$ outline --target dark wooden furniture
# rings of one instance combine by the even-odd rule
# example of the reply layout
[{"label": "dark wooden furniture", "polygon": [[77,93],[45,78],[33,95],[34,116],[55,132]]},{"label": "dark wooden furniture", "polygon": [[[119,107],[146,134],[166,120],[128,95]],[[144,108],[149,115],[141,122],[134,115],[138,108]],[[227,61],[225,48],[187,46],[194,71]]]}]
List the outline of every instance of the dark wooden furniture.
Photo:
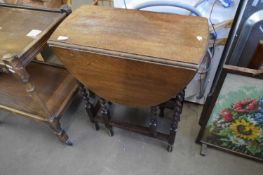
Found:
[{"label": "dark wooden furniture", "polygon": [[[87,103],[87,109],[92,121],[99,121],[104,123],[112,135],[112,125],[132,130],[166,140],[169,140],[169,150],[171,150],[173,144],[175,132],[182,107],[184,94],[183,90],[187,84],[193,77],[198,68],[198,66],[206,51],[208,36],[208,29],[207,20],[203,18],[165,14],[132,10],[116,9],[91,6],[82,6],[69,16],[54,33],[50,39],[49,44],[54,52],[69,71],[82,83],[91,91],[95,93],[100,98],[97,104],[91,104],[84,88],[83,93]],[[151,107],[152,115],[151,126],[153,133],[151,135],[149,129],[132,127],[111,121],[110,118],[109,109],[111,102],[125,105],[133,107]],[[157,110],[160,104],[164,104],[176,95],[176,97],[171,102],[177,105],[172,105],[175,111],[174,117],[171,128],[171,134],[167,135],[156,132],[156,122]],[[99,110],[101,112],[103,120],[96,116]]]},{"label": "dark wooden furniture", "polygon": [[25,7],[12,6],[1,4],[0,9],[0,80],[1,91],[0,92],[0,108],[4,109],[35,120],[44,122],[50,126],[61,141],[70,145],[72,144],[69,139],[67,134],[61,127],[60,120],[65,109],[70,103],[72,98],[78,87],[78,83],[65,69],[43,64],[31,63],[35,56],[39,53],[49,37],[59,23],[68,15],[68,11],[54,11],[42,10]]}]

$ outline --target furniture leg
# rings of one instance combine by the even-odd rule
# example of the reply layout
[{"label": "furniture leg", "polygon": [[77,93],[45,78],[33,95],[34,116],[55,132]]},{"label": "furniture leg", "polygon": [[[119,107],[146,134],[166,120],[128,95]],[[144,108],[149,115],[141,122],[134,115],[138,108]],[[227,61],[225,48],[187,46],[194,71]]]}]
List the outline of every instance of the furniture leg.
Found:
[{"label": "furniture leg", "polygon": [[100,98],[101,107],[101,111],[100,111],[105,124],[105,126],[108,130],[110,136],[113,136],[114,135],[112,127],[110,124],[111,117],[110,114],[110,108],[109,110],[110,104],[105,101],[104,99]]},{"label": "furniture leg", "polygon": [[97,130],[99,130],[99,125],[97,121],[95,121],[96,112],[94,111],[96,111],[94,106],[93,105],[90,101],[89,94],[88,96],[87,89],[83,86],[85,85],[81,85],[80,88],[83,98],[83,99],[85,103],[85,109],[89,117],[91,123],[94,123],[96,131]]},{"label": "furniture leg", "polygon": [[89,97],[91,98],[95,98],[96,97],[95,93],[89,90]]},{"label": "furniture leg", "polygon": [[206,156],[207,152],[207,145],[203,143],[201,145],[200,155],[202,156]]},{"label": "furniture leg", "polygon": [[25,87],[26,91],[32,98],[32,100],[33,100],[40,105],[43,111],[43,114],[47,117],[51,116],[46,105],[42,99],[39,96],[34,85],[30,80],[30,76],[22,64],[22,62],[17,58],[19,57],[13,57],[10,55],[7,56],[2,58],[2,60],[5,64],[9,72],[11,72],[18,80],[22,82],[22,83]]},{"label": "furniture leg", "polygon": [[41,108],[41,114],[38,118],[45,119],[44,121],[48,124],[58,137],[60,141],[68,145],[73,145],[73,144],[69,139],[68,135],[67,134],[62,128],[60,122],[60,118],[62,117],[52,117],[52,116],[47,107],[45,101],[41,98],[40,97],[34,85],[31,81],[29,73],[26,70],[22,64],[22,63],[17,57],[13,57],[12,56],[8,57],[5,57],[3,60],[9,72],[11,72],[17,79],[21,81],[23,86],[25,86],[25,89],[28,94],[32,99],[32,102],[37,103]]},{"label": "furniture leg", "polygon": [[53,118],[51,121],[50,119],[49,125],[50,127],[54,132],[62,143],[65,143],[67,145],[72,146],[73,144],[70,140],[68,135],[65,130],[62,129],[60,121],[60,117],[57,117]]},{"label": "furniture leg", "polygon": [[150,116],[151,114],[150,124],[149,124],[151,132],[154,137],[157,137],[157,107],[151,107],[151,112]]},{"label": "furniture leg", "polygon": [[159,107],[159,117],[164,118],[164,113],[165,107],[162,103]]},{"label": "furniture leg", "polygon": [[170,152],[172,152],[177,130],[179,121],[180,121],[180,116],[182,111],[184,98],[185,96],[185,90],[183,90],[177,95],[174,102],[175,102],[174,109],[174,113],[170,129],[170,135],[169,135],[167,151]]}]

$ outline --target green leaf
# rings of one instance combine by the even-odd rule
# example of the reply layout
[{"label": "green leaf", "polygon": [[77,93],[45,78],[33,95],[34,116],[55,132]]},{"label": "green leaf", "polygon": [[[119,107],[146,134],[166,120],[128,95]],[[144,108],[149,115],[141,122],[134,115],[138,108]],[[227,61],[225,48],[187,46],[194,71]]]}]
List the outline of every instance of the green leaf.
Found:
[{"label": "green leaf", "polygon": [[223,147],[227,147],[232,143],[228,142],[224,142],[220,145]]},{"label": "green leaf", "polygon": [[263,142],[263,137],[257,137],[256,139],[259,143]]},{"label": "green leaf", "polygon": [[238,118],[242,119],[247,120],[247,116],[246,115],[242,115]]},{"label": "green leaf", "polygon": [[228,137],[231,133],[229,129],[230,128],[225,128],[221,130],[220,130],[217,135],[224,137]]},{"label": "green leaf", "polygon": [[261,152],[262,150],[262,149],[259,145],[255,144],[253,145],[249,145],[246,147],[249,152],[254,155]]},{"label": "green leaf", "polygon": [[236,112],[233,112],[232,114],[234,119],[238,119],[240,116],[240,114]]}]

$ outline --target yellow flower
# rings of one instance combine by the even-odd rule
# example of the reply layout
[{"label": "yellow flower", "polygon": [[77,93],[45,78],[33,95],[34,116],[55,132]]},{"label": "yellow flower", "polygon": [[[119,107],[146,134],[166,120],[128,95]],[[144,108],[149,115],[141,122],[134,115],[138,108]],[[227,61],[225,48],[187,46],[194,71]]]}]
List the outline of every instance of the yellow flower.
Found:
[{"label": "yellow flower", "polygon": [[239,120],[235,120],[230,126],[230,130],[231,130],[233,134],[240,138],[248,140],[253,140],[257,138],[257,136],[261,133],[260,128],[257,127],[253,124],[243,119]]}]

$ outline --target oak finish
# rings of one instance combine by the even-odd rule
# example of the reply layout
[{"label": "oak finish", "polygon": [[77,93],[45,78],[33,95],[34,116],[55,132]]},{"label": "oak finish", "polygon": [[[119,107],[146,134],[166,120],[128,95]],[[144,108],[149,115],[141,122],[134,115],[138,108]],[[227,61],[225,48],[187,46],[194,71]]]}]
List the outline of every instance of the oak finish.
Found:
[{"label": "oak finish", "polygon": [[[164,14],[134,10],[116,9],[94,6],[82,6],[73,12],[60,26],[52,36],[51,40],[56,41],[59,36],[66,36],[70,39],[60,42],[62,43],[71,45],[96,48],[124,53],[134,54],[144,56],[153,57],[161,61],[165,59],[177,62],[183,62],[193,64],[199,64],[204,55],[207,46],[208,28],[207,19],[198,17],[176,15],[172,14]],[[203,37],[201,41],[197,40],[197,36]]]},{"label": "oak finish", "polygon": [[[208,39],[208,25],[206,19],[198,17],[193,17],[132,10],[116,9],[92,6],[82,6],[71,14],[57,29],[52,36],[48,43],[52,48],[54,52],[69,71],[82,83],[99,96],[117,103],[135,107],[144,107],[155,106],[168,100],[182,90],[193,77],[205,53]],[[64,36],[69,38],[62,41],[58,41],[58,36]]]},{"label": "oak finish", "polygon": [[[67,13],[60,13],[59,11],[52,13],[48,11],[29,10],[21,8],[13,8],[7,7],[0,5],[0,47],[1,45],[0,54],[0,70],[3,66],[3,62],[1,61],[3,57],[15,56],[19,57],[25,66],[28,63],[33,60],[36,53],[32,52],[35,50],[38,50],[42,48],[46,42],[48,38],[54,30],[57,25],[66,17]],[[26,36],[32,29],[42,31],[38,36],[34,38]]]},{"label": "oak finish", "polygon": [[11,74],[1,74],[0,79],[0,87],[2,87],[0,93],[0,106],[5,106],[9,108],[13,108],[17,110],[37,116],[42,119],[48,121],[50,116],[57,116],[61,113],[63,105],[62,105],[65,100],[71,96],[75,92],[77,87],[77,83],[75,79],[64,69],[56,67],[35,63],[30,63],[26,68],[28,72],[31,76],[30,80],[39,96],[43,101],[46,105],[49,115],[47,116],[44,110],[35,99],[26,92],[24,86],[21,86],[21,82]]},{"label": "oak finish", "polygon": [[[35,120],[44,122],[49,126],[62,142],[72,146],[72,144],[67,134],[61,126],[60,121],[64,111],[70,103],[78,87],[78,82],[64,69],[44,64],[32,63],[31,62],[40,51],[55,28],[67,15],[68,10],[60,11],[53,11],[32,8],[28,7],[12,6],[4,4],[0,4],[0,26],[1,24],[0,33],[0,85],[1,89],[0,94],[0,108]],[[33,29],[37,29],[42,31],[39,35],[33,38],[28,37],[25,35]]]}]

